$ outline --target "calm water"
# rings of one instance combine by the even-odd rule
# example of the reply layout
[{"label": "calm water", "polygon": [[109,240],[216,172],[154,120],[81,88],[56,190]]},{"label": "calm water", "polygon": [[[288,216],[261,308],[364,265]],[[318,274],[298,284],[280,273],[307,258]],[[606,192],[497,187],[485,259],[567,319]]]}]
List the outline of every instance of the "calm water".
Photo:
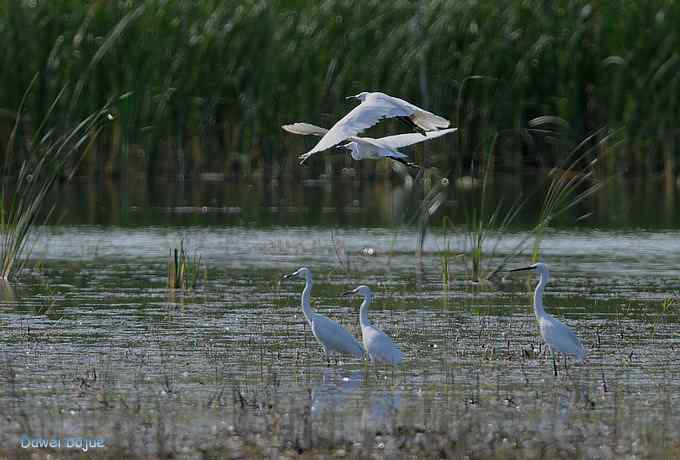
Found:
[{"label": "calm water", "polygon": [[[20,435],[102,437],[112,458],[117,449],[147,456],[167,453],[194,458],[205,450],[244,456],[274,457],[300,451],[397,455],[454,455],[475,452],[475,456],[611,458],[672,455],[679,436],[678,306],[671,302],[680,288],[680,224],[676,215],[675,189],[655,180],[614,183],[564,216],[545,236],[541,251],[553,274],[545,297],[548,310],[566,321],[584,341],[590,359],[554,376],[552,360],[545,355],[531,309],[532,276],[502,276],[487,284],[471,283],[468,258],[454,255],[468,248],[464,214],[479,193],[450,186],[445,203],[433,217],[421,258],[415,257],[418,229],[409,224],[426,192],[400,183],[344,181],[291,184],[164,183],[123,193],[119,184],[74,184],[59,191],[58,223],[38,232],[33,241],[33,261],[22,281],[0,290],[0,382],[0,450],[18,448]],[[304,264],[316,274],[312,305],[358,334],[358,300],[343,298],[340,293],[359,284],[368,284],[377,292],[370,319],[396,339],[407,356],[407,364],[394,368],[367,366],[354,358],[327,365],[299,310],[302,281],[279,282],[280,277]],[[183,239],[189,253],[202,255],[200,287],[187,292],[166,289],[168,254]],[[506,233],[489,235],[485,266],[494,266],[524,238],[540,207],[531,201]],[[531,178],[494,180],[489,202],[496,203],[535,193]],[[439,225],[444,214],[455,224],[444,233]],[[441,264],[448,253],[449,277],[446,283]],[[510,265],[524,265],[530,258],[521,254]]]}]

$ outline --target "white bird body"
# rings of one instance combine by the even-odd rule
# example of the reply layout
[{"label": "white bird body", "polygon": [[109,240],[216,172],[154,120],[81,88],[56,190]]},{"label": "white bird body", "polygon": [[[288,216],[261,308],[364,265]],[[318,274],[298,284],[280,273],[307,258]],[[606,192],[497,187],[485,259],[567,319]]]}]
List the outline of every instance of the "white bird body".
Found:
[{"label": "white bird body", "polygon": [[[377,138],[351,136],[346,138],[347,142],[340,146],[350,150],[352,158],[356,160],[391,158],[398,161],[401,160],[408,161],[408,156],[396,149],[436,138],[457,131],[457,128],[449,128],[435,131],[431,131],[423,133],[409,133]],[[307,123],[292,123],[294,124],[282,125],[283,129],[294,134],[323,136],[329,130]],[[300,156],[301,164],[313,153],[307,153]]]},{"label": "white bird body", "polygon": [[543,305],[543,291],[549,279],[549,271],[546,264],[542,263],[537,263],[529,267],[512,270],[515,271],[533,269],[537,271],[539,275],[539,282],[535,289],[533,306],[535,315],[538,321],[540,333],[543,339],[553,353],[560,353],[572,355],[579,361],[585,359],[585,351],[581,342],[574,332],[566,325],[545,311]]},{"label": "white bird body", "polygon": [[372,291],[366,286],[362,285],[353,290],[344,294],[358,294],[363,296],[364,298],[360,308],[360,323],[362,332],[364,348],[368,354],[371,361],[379,363],[392,364],[400,364],[403,360],[403,354],[399,348],[387,334],[370,324],[368,317],[368,309],[373,297]]},{"label": "white bird body", "polygon": [[304,315],[312,330],[313,335],[322,346],[327,357],[332,353],[339,353],[348,354],[359,358],[363,357],[364,351],[357,339],[338,323],[321,314],[312,311],[310,303],[310,299],[312,286],[312,275],[310,269],[303,267],[289,275],[285,275],[284,278],[296,277],[300,277],[304,278],[306,282],[301,299],[301,303]]},{"label": "white bird body", "polygon": [[323,346],[326,355],[335,352],[349,354],[359,358],[363,356],[363,349],[357,340],[344,328],[336,322],[318,313],[312,313],[308,320],[313,334],[319,343]]},{"label": "white bird body", "polygon": [[418,107],[404,100],[379,92],[362,92],[351,98],[361,99],[361,103],[343,117],[325,133],[317,144],[308,152],[300,157],[303,162],[315,153],[328,149],[378,123],[381,119],[399,117],[407,119],[412,124],[424,131],[430,131],[448,127],[450,123],[446,119]]}]

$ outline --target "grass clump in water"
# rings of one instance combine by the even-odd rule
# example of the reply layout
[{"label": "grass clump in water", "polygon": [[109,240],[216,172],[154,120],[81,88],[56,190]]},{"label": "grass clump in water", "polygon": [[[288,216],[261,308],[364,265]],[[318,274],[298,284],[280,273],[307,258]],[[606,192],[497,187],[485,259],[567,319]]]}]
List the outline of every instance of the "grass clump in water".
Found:
[{"label": "grass clump in water", "polygon": [[181,240],[179,249],[175,248],[171,250],[168,261],[168,275],[167,286],[172,289],[195,289],[198,285],[200,279],[201,265],[201,255],[197,254],[192,257],[187,255],[184,247],[183,240]]}]

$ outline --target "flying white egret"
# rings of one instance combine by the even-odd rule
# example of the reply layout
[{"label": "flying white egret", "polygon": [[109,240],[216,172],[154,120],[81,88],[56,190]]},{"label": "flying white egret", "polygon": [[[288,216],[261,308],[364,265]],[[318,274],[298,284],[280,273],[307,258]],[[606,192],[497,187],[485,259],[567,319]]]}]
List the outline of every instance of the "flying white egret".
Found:
[{"label": "flying white egret", "polygon": [[557,374],[557,368],[554,359],[554,354],[558,352],[567,355],[574,355],[577,361],[582,361],[585,356],[585,350],[580,340],[571,329],[545,311],[543,305],[543,290],[549,279],[549,271],[547,265],[539,262],[527,267],[510,270],[511,272],[529,270],[535,270],[539,275],[539,282],[535,289],[533,306],[535,315],[538,321],[541,335],[553,354],[553,359],[555,374]]},{"label": "flying white egret", "polygon": [[[361,137],[351,136],[345,139],[350,141],[337,146],[350,150],[352,158],[356,160],[389,158],[410,167],[420,168],[421,167],[408,161],[408,156],[396,149],[439,137],[449,133],[457,131],[457,127],[434,131],[430,131],[423,134],[415,133],[400,134],[376,139],[368,137]],[[285,130],[293,134],[323,136],[330,130],[308,123],[294,123],[281,126]],[[307,153],[301,156],[301,165],[311,154]]]},{"label": "flying white egret", "polygon": [[357,98],[362,102],[342,118],[325,133],[317,144],[308,152],[300,156],[301,163],[315,153],[328,149],[374,125],[384,118],[398,118],[402,121],[416,128],[424,135],[426,131],[430,131],[448,127],[450,123],[444,118],[422,109],[404,100],[379,92],[362,92],[348,98]]},{"label": "flying white egret", "polygon": [[369,323],[368,316],[368,308],[373,298],[373,294],[370,288],[364,285],[362,285],[352,290],[344,293],[343,295],[357,294],[363,296],[364,299],[360,308],[360,322],[363,339],[363,343],[371,361],[380,363],[391,364],[397,364],[401,363],[403,359],[403,355],[399,348],[392,340],[389,336]]},{"label": "flying white egret", "polygon": [[344,328],[336,322],[318,313],[313,312],[310,305],[310,298],[312,286],[312,273],[307,267],[302,267],[290,274],[284,275],[282,279],[297,277],[305,279],[306,283],[302,293],[301,302],[304,315],[312,330],[313,335],[322,346],[327,359],[332,352],[349,354],[359,358],[363,357],[364,351],[358,341]]}]

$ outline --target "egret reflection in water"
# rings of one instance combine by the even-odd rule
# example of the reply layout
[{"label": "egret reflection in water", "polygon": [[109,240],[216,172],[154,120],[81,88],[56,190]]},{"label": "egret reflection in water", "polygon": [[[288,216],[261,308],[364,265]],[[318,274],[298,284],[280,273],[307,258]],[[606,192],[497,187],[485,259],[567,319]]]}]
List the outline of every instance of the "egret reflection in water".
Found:
[{"label": "egret reflection in water", "polygon": [[374,383],[365,381],[365,373],[360,370],[349,370],[341,368],[328,368],[323,371],[321,382],[311,389],[312,401],[311,411],[314,416],[340,412],[345,408],[355,407],[354,401],[362,406],[361,415],[361,429],[373,431],[388,431],[401,404],[401,393],[397,390],[375,390]]},{"label": "egret reflection in water", "polygon": [[364,380],[364,373],[360,370],[347,370],[340,368],[324,368],[321,382],[312,388],[312,414],[317,415],[327,409],[334,410],[347,403],[350,396],[360,388]]}]

